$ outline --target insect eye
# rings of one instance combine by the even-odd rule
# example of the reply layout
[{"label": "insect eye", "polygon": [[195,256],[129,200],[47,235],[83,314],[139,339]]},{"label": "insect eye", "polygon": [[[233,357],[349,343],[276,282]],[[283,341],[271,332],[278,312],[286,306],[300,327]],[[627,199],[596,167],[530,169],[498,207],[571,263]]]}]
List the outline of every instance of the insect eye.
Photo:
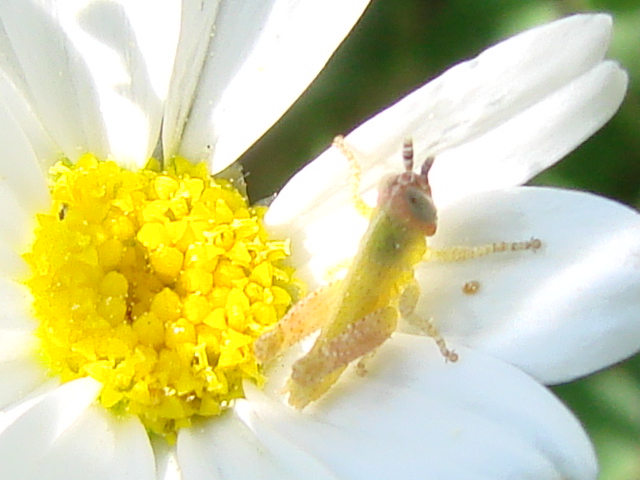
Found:
[{"label": "insect eye", "polygon": [[426,194],[422,191],[416,188],[408,188],[406,191],[406,198],[408,209],[412,217],[416,220],[423,223],[432,223],[437,220],[436,209],[430,196]]}]

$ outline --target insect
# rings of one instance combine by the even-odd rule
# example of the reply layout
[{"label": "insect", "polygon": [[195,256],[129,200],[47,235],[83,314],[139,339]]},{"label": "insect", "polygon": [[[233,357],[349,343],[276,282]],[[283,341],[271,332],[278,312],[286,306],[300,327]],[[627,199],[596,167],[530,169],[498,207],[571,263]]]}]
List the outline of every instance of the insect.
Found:
[{"label": "insect", "polygon": [[68,209],[68,204],[64,203],[63,203],[60,208],[58,212],[58,217],[60,221],[64,220],[66,217],[66,216]]},{"label": "insect", "polygon": [[[434,161],[431,156],[425,160],[418,173],[414,172],[413,147],[411,140],[406,140],[403,147],[404,172],[384,178],[379,185],[377,205],[371,212],[368,228],[362,238],[358,250],[344,278],[320,288],[295,305],[273,328],[256,339],[253,347],[258,362],[267,363],[289,347],[316,330],[321,331],[310,351],[293,364],[291,375],[287,383],[289,402],[294,408],[301,409],[327,392],[350,363],[372,353],[392,335],[400,317],[417,320],[426,334],[433,337],[445,359],[454,362],[458,359],[457,353],[449,350],[432,321],[420,319],[414,312],[419,296],[419,288],[414,276],[414,267],[425,259],[456,261],[481,256],[498,251],[532,249],[540,247],[540,240],[508,244],[504,242],[476,247],[459,247],[441,250],[427,249],[426,238],[435,234],[437,226],[437,211],[432,198],[428,175]],[[342,137],[337,137],[333,143],[353,165],[355,156]]]}]

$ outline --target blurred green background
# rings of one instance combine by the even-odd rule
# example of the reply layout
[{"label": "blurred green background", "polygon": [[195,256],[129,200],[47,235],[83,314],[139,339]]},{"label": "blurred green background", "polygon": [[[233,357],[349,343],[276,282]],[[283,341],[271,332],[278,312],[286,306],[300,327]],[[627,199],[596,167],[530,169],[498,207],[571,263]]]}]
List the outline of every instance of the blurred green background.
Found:
[{"label": "blurred green background", "polygon": [[[294,172],[325,149],[337,133],[347,133],[364,120],[424,83],[454,63],[474,56],[488,46],[524,29],[576,12],[593,10],[610,12],[614,19],[614,36],[609,56],[619,61],[630,72],[631,84],[625,102],[614,119],[585,144],[556,166],[540,175],[532,183],[576,188],[596,192],[640,209],[640,6],[638,0],[574,1],[493,0],[485,1],[459,0],[373,0],[369,9],[314,84],[273,129],[243,156],[243,162],[249,175],[250,194],[254,200],[267,196],[279,189]],[[601,480],[640,480],[640,355],[628,361],[582,380],[553,389],[581,419],[594,442],[601,464]],[[260,182],[251,182],[251,176],[260,178]]]}]

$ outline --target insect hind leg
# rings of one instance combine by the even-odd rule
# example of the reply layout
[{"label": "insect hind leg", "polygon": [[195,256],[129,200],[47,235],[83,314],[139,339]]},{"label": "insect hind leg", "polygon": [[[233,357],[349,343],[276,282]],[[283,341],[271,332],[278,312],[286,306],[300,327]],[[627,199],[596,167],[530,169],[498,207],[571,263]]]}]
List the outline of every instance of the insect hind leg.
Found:
[{"label": "insect hind leg", "polygon": [[340,291],[340,281],[338,280],[321,287],[308,295],[292,307],[287,313],[274,327],[257,338],[253,347],[256,358],[260,363],[268,363],[278,356],[285,350],[320,328],[326,321],[332,304],[336,302]]},{"label": "insect hind leg", "polygon": [[335,383],[342,372],[351,362],[359,359],[373,351],[388,339],[395,330],[397,325],[397,309],[387,306],[376,311],[348,326],[344,332],[332,338],[326,339],[319,338],[309,353],[293,364],[291,376],[287,384],[287,389],[289,393],[289,404],[297,409],[301,409],[311,402],[319,398]]}]

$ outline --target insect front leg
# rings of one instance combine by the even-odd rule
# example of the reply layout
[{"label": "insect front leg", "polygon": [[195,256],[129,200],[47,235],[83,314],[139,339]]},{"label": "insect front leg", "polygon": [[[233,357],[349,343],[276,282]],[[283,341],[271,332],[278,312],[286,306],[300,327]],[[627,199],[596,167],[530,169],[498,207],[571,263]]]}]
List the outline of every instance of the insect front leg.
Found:
[{"label": "insect front leg", "polygon": [[331,338],[324,338],[320,336],[309,353],[293,364],[291,376],[287,385],[289,393],[289,404],[298,409],[302,409],[309,403],[319,398],[333,385],[347,365],[374,350],[388,339],[397,327],[398,312],[396,308],[388,306],[378,310],[351,324],[341,333]]},{"label": "insect front leg", "polygon": [[348,161],[350,169],[350,186],[353,205],[360,214],[366,218],[370,217],[373,209],[363,200],[360,193],[361,168],[357,158],[358,155],[355,149],[346,142],[344,137],[340,135],[334,138],[333,145]]},{"label": "insect front leg", "polygon": [[536,238],[533,238],[527,241],[517,242],[496,242],[484,245],[476,246],[462,246],[437,249],[429,247],[424,257],[423,261],[432,261],[434,260],[446,262],[455,262],[468,260],[497,253],[521,251],[525,250],[538,251],[542,246],[542,241]]},{"label": "insect front leg", "polygon": [[416,326],[427,335],[433,338],[441,353],[447,361],[455,362],[459,359],[457,353],[448,348],[444,339],[438,330],[432,319],[425,320],[414,312],[420,295],[420,288],[418,283],[414,278],[404,289],[400,296],[398,306],[400,313],[407,321]]}]

